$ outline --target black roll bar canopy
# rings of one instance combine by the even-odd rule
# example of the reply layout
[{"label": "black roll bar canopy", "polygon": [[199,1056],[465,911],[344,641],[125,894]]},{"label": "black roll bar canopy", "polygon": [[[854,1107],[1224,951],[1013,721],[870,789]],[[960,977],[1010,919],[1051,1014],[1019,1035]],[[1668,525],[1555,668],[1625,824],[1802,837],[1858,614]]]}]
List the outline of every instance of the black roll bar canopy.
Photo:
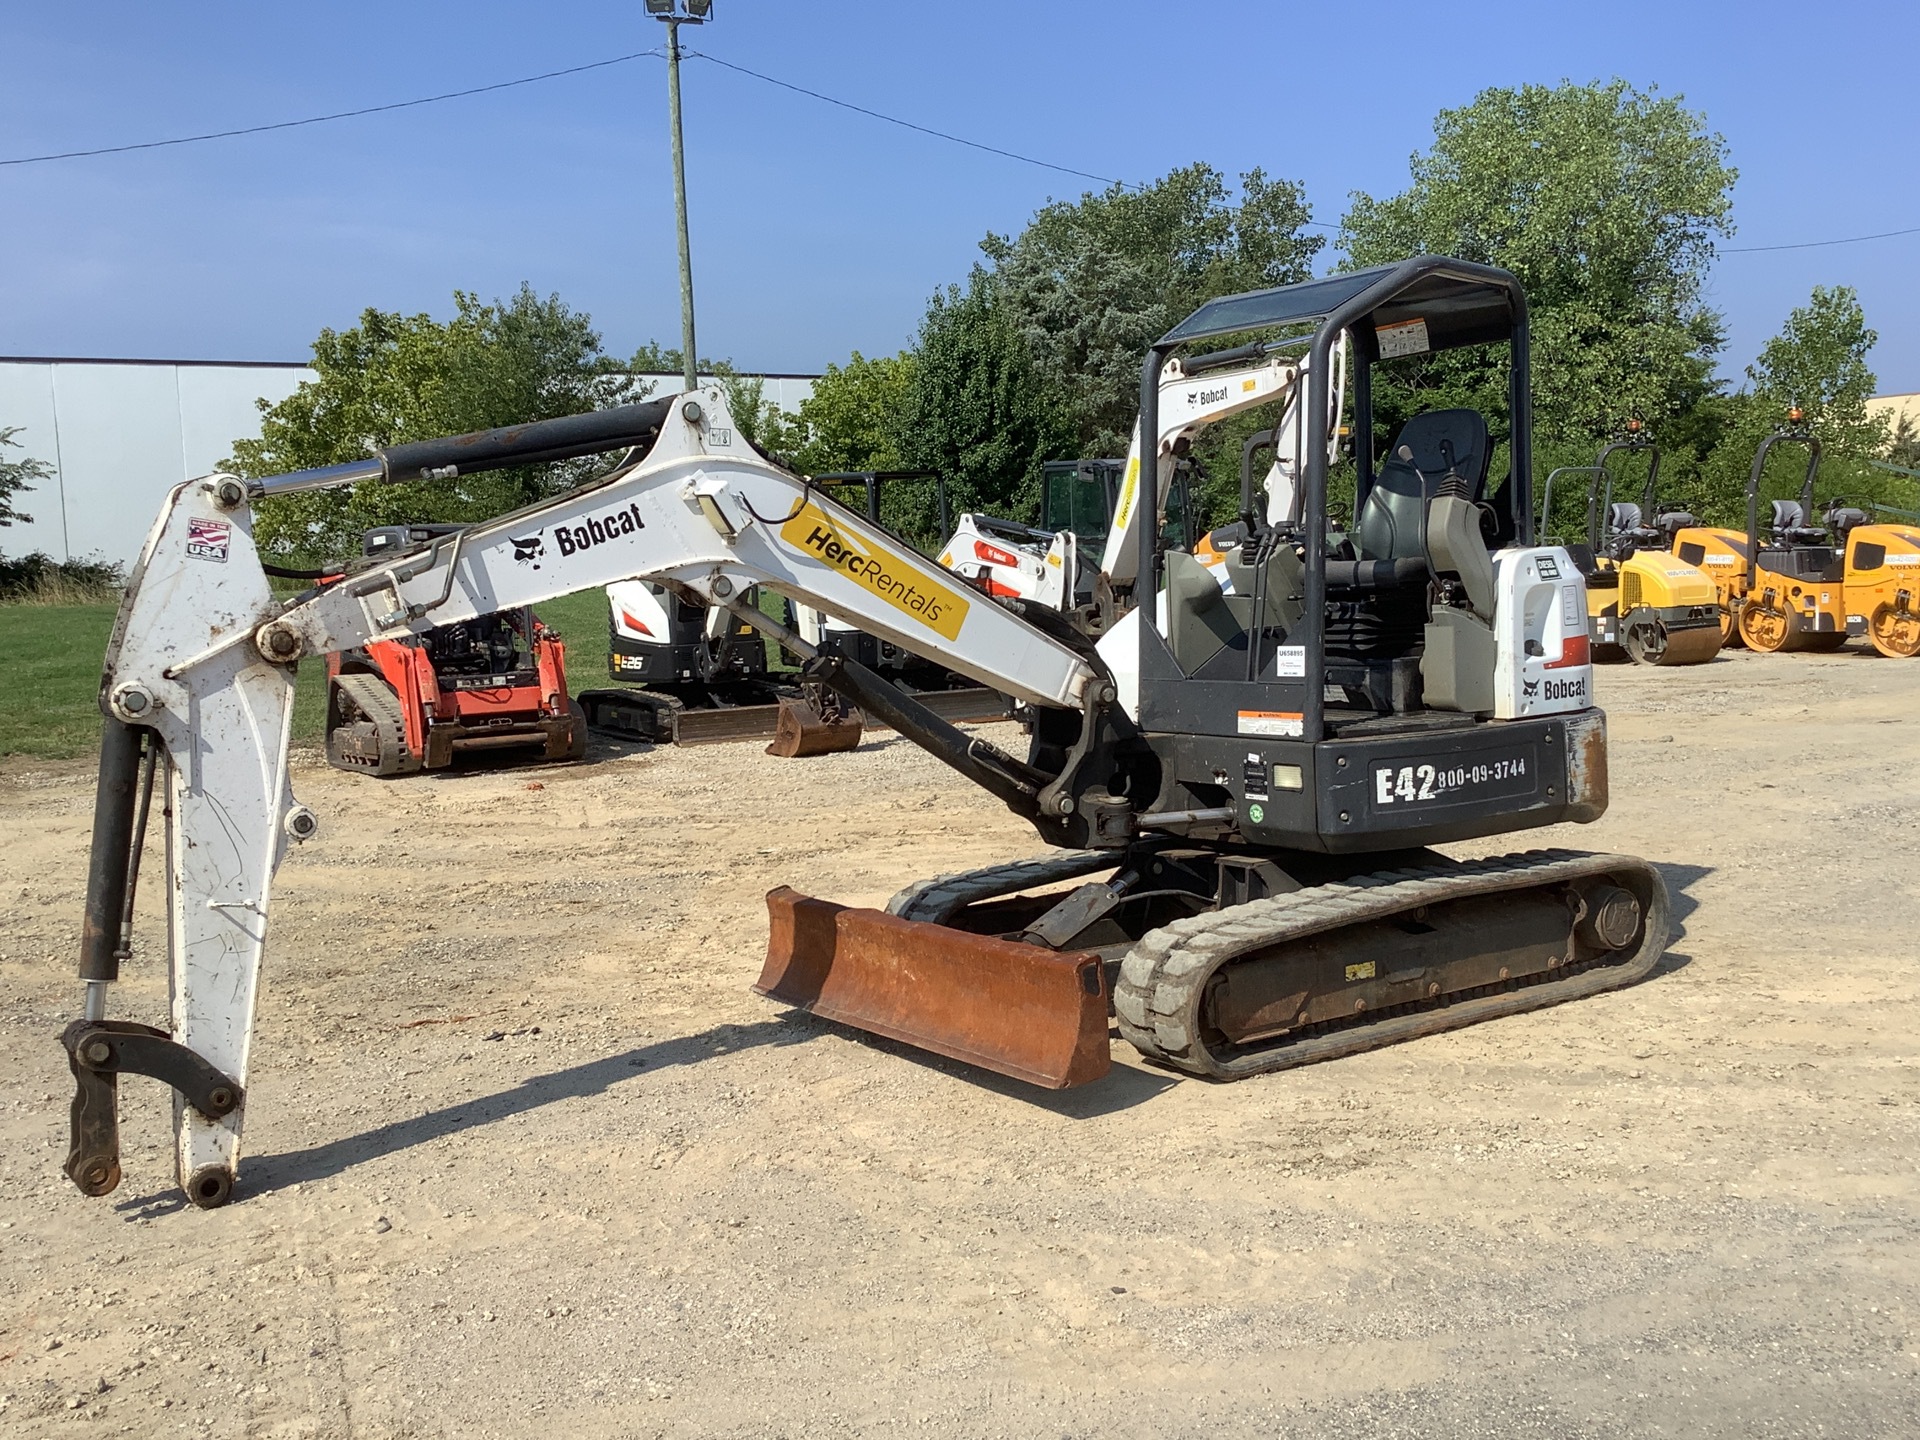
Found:
[{"label": "black roll bar canopy", "polygon": [[[1530,352],[1527,303],[1519,279],[1503,269],[1441,256],[1416,256],[1398,263],[1207,301],[1150,348],[1142,366],[1139,432],[1142,439],[1141,484],[1155,487],[1142,500],[1158,505],[1158,399],[1162,367],[1177,348],[1220,337],[1282,327],[1303,328],[1310,323],[1305,465],[1301,488],[1306,547],[1304,596],[1307,673],[1301,691],[1304,739],[1318,740],[1324,732],[1324,647],[1320,642],[1326,599],[1325,564],[1329,388],[1333,353],[1343,333],[1351,336],[1356,360],[1354,387],[1358,511],[1373,483],[1371,367],[1382,359],[1506,341],[1510,344],[1509,391],[1511,471],[1509,502],[1519,544],[1533,543]],[[1156,640],[1155,525],[1141,525],[1135,595],[1142,652]],[[1297,344],[1304,335],[1269,346],[1241,346],[1199,358],[1242,357]]]}]

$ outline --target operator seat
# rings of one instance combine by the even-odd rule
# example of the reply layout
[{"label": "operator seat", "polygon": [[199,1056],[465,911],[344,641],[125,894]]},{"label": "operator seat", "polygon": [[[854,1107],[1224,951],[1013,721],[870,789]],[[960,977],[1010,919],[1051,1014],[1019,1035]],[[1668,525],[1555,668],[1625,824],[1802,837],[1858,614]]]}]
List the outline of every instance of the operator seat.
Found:
[{"label": "operator seat", "polygon": [[[1476,410],[1460,408],[1427,412],[1408,421],[1391,448],[1357,518],[1354,536],[1360,560],[1422,559],[1423,513],[1437,483],[1452,470],[1465,484],[1469,501],[1478,502],[1483,494],[1490,452],[1486,419]],[[1399,459],[1402,448],[1411,451],[1411,460]]]},{"label": "operator seat", "polygon": [[[1416,705],[1416,669],[1423,678],[1429,665],[1414,655],[1431,626],[1426,593],[1435,568],[1429,551],[1432,499],[1444,484],[1467,511],[1477,538],[1491,448],[1485,419],[1477,410],[1461,408],[1424,412],[1405,423],[1358,511],[1352,535],[1357,559],[1326,562],[1330,604],[1324,632],[1327,657],[1341,669],[1337,681],[1351,691],[1365,688],[1377,709],[1389,695],[1395,712]],[[1449,551],[1449,567],[1472,567],[1468,546],[1458,538]]]}]

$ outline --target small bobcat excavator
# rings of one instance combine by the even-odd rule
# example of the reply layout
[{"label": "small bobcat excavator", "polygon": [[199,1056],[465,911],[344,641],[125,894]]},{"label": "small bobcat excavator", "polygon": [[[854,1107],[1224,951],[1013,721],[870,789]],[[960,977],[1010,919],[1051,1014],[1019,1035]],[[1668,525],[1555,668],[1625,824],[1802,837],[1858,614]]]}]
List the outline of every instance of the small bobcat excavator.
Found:
[{"label": "small bobcat excavator", "polygon": [[[1723,631],[1733,641],[1759,652],[1840,649],[1849,638],[1842,560],[1827,530],[1814,522],[1813,494],[1821,455],[1820,443],[1804,425],[1801,409],[1790,410],[1788,427],[1769,435],[1757,449],[1746,490],[1747,520],[1745,533],[1723,528],[1682,525],[1672,535],[1673,554],[1710,574],[1716,587]],[[1767,456],[1780,444],[1806,445],[1808,458],[1799,500],[1771,500],[1769,517],[1763,525],[1760,515],[1760,492]]]},{"label": "small bobcat excavator", "polygon": [[[1081,628],[1097,635],[1101,622],[1095,604],[1097,561],[1109,535],[1127,462],[1118,458],[1047,461],[1042,466],[1041,524],[1036,527],[976,513],[964,513],[940,553],[940,562],[995,597],[1041,602],[1076,617]],[[1192,550],[1190,467],[1184,464],[1177,471],[1163,530],[1163,544]]]},{"label": "small bobcat excavator", "polygon": [[[252,481],[217,473],[173,488],[143,549],[111,637],[100,693],[105,720],[81,955],[82,1013],[62,1035],[76,1087],[67,1175],[93,1196],[119,1183],[116,1081],[127,1072],[159,1078],[175,1091],[175,1168],[191,1204],[220,1206],[236,1184],[272,876],[288,845],[314,836],[319,819],[290,794],[285,739],[299,661],[635,576],[731,611],[802,656],[807,642],[739,598],[756,585],[927,655],[1028,704],[1035,716],[1024,759],[959,730],[854,660],[816,653],[804,671],[1000,799],[1051,848],[1040,858],[943,875],[908,886],[879,912],[772,890],[770,946],[757,988],[777,1001],[1046,1087],[1097,1083],[1110,1067],[1109,1019],[1148,1062],[1219,1080],[1260,1075],[1609,990],[1646,976],[1669,938],[1670,904],[1659,872],[1639,858],[1554,849],[1460,860],[1431,847],[1601,816],[1607,804],[1606,718],[1593,702],[1582,583],[1565,549],[1533,544],[1527,305],[1513,275],[1469,262],[1427,257],[1208,302],[1151,346],[1143,362],[1137,457],[1123,483],[1100,580],[1125,607],[1096,643],[1051,608],[991,599],[750,446],[717,387],[527,427],[393,447],[366,461]],[[326,486],[449,475],[632,447],[634,456],[601,480],[284,601],[274,596],[253,547],[257,499]],[[1257,359],[1275,396],[1304,384],[1307,438],[1296,519],[1248,535],[1229,596],[1194,557],[1155,544],[1181,445],[1206,423],[1199,398]],[[1371,370],[1401,357],[1496,344],[1508,360],[1508,477],[1490,491],[1488,420],[1467,408],[1416,414],[1381,455],[1371,403]],[[109,1018],[111,985],[129,951],[133,880],[154,785],[164,785],[173,1005],[167,1030]],[[1357,508],[1350,537],[1328,531],[1329,358],[1344,339],[1354,347]]]}]

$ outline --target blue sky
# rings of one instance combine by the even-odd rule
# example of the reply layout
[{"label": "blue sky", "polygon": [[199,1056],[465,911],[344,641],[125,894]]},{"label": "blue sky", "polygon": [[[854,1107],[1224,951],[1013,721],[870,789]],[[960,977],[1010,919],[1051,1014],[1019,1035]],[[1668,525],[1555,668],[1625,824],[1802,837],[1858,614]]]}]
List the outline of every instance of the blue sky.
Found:
[{"label": "blue sky", "polygon": [[[1489,85],[1614,77],[1680,94],[1727,138],[1739,175],[1732,247],[1780,244],[1920,226],[1913,68],[1920,55],[1920,6],[1897,4],[1346,5],[1084,3],[978,4],[716,0],[716,23],[686,33],[693,47],[872,108],[1104,176],[1144,179],[1199,158],[1232,175],[1254,166],[1304,182],[1321,221],[1337,222],[1353,189],[1385,194],[1405,185],[1407,156],[1430,141],[1433,115]],[[0,354],[300,359],[320,326],[350,324],[362,306],[446,314],[455,286],[493,297],[528,281],[592,314],[614,352],[679,335],[663,65],[646,59],[570,78],[379,116],[187,147],[0,169]],[[701,348],[755,370],[798,371],[908,343],[929,292],[964,275],[984,231],[1017,229],[1036,207],[1091,183],[930,139],[691,61],[685,70],[689,175]],[[388,102],[589,62],[662,43],[638,0],[265,6],[221,0],[181,7],[67,1],[0,9],[0,158],[196,133]],[[1883,391],[1920,391],[1920,235],[1838,247],[1722,256],[1710,295],[1729,323],[1724,369],[1735,376],[1815,283],[1855,285],[1882,340],[1872,357]]]}]

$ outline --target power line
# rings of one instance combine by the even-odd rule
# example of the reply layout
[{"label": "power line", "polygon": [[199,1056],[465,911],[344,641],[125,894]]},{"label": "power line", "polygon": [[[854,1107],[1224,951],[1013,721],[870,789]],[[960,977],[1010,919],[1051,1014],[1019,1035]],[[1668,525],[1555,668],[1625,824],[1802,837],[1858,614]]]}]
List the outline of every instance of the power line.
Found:
[{"label": "power line", "polygon": [[1721,248],[1718,253],[1731,254],[1794,250],[1850,244],[1909,235],[1920,234],[1920,226],[1887,232],[1826,240],[1773,245]]},{"label": "power line", "polygon": [[313,117],[153,141],[0,160],[0,166],[15,166],[162,148],[309,126],[343,119],[410,108],[512,88],[601,69],[642,58],[660,56],[663,52],[656,48],[562,69],[462,90]]},{"label": "power line", "polygon": [[[755,71],[704,52],[688,50],[683,53],[690,58],[697,58],[775,86],[828,104],[946,141],[1054,171],[1141,192],[1146,186],[1061,165],[948,133],[856,104]],[[1337,225],[1309,220],[1301,223],[1317,228],[1337,230]]]},{"label": "power line", "polygon": [[685,50],[686,57],[701,59],[774,86],[891,124],[964,146],[1061,173],[1133,190],[1145,189],[1141,185],[1057,164],[927,127],[763,74],[704,52]]}]

